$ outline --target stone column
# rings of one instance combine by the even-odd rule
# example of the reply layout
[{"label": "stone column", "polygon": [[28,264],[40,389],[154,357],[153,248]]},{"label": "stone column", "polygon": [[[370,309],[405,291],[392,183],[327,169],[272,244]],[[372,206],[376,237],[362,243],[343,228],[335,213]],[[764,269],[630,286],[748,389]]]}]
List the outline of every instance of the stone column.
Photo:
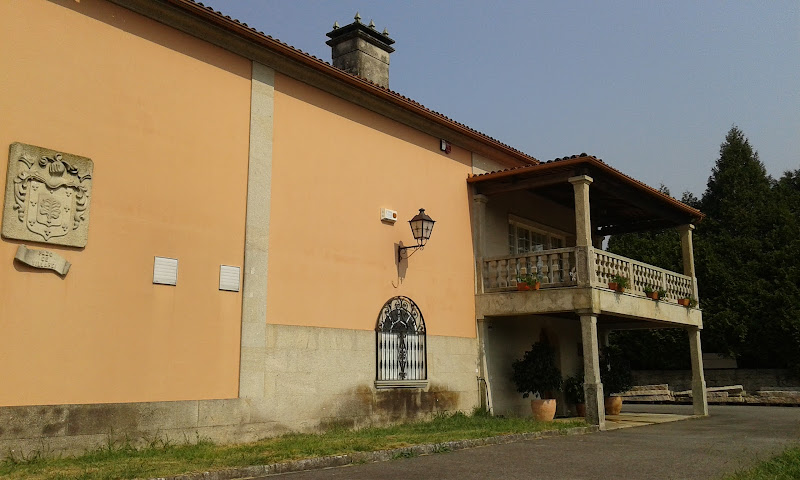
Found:
[{"label": "stone column", "polygon": [[698,291],[693,252],[693,237],[692,232],[695,228],[694,225],[688,224],[677,228],[680,234],[681,240],[684,275],[691,277],[692,281],[693,295],[695,299],[698,299]]},{"label": "stone column", "polygon": [[603,386],[600,379],[599,355],[597,327],[597,315],[590,313],[580,313],[584,362],[584,387],[586,410],[586,420],[589,424],[598,425],[601,430],[605,430],[605,415]]},{"label": "stone column", "polygon": [[594,274],[592,267],[593,260],[592,233],[590,213],[589,192],[589,185],[593,182],[592,178],[586,175],[581,175],[567,179],[573,186],[574,191],[575,207],[576,235],[576,266],[578,277],[578,286],[586,287],[591,286],[593,280]]},{"label": "stone column", "polygon": [[589,185],[593,182],[592,178],[586,175],[582,175],[569,178],[568,181],[573,184],[575,203],[576,235],[576,246],[592,246],[592,237],[590,213],[589,192]]},{"label": "stone column", "polygon": [[239,391],[239,398],[260,398],[265,396],[266,350],[267,271],[268,265],[273,130],[274,70],[253,61],[252,70],[250,140],[247,193],[242,300],[242,312]]},{"label": "stone column", "polygon": [[484,293],[483,278],[484,274],[483,269],[483,258],[485,255],[486,215],[486,205],[488,202],[488,197],[482,194],[477,194],[473,196],[473,209],[472,213],[473,217],[472,227],[473,241],[473,246],[476,269],[476,293]]},{"label": "stone column", "polygon": [[493,414],[493,405],[491,387],[491,383],[489,377],[488,363],[489,361],[488,357],[489,353],[488,344],[489,327],[487,318],[477,318],[477,325],[478,344],[479,354],[479,369],[481,377],[483,381],[483,385],[479,385],[479,391],[485,387],[485,397],[481,399],[483,407],[491,414]]},{"label": "stone column", "polygon": [[706,387],[704,376],[701,341],[700,336],[700,329],[696,327],[690,327],[687,329],[690,343],[690,353],[692,372],[692,394],[694,415],[708,416],[708,407]]}]

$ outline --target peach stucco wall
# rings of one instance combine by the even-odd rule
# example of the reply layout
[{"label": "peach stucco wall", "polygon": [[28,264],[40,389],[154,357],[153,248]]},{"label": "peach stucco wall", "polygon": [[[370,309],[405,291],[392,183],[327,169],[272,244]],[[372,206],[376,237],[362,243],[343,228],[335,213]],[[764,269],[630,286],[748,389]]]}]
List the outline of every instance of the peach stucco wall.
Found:
[{"label": "peach stucco wall", "polygon": [[[0,5],[0,148],[4,153],[16,141],[89,157],[95,162],[88,243],[84,250],[31,244],[56,251],[73,264],[63,280],[52,272],[36,271],[12,262],[19,241],[0,240],[0,405],[120,402],[237,397],[241,295],[217,290],[219,264],[242,265],[247,177],[251,63],[244,59],[111,4],[94,0],[3,0]],[[152,285],[152,268],[154,255],[179,258],[179,278],[177,287]],[[6,180],[7,153],[1,154],[0,179]]]},{"label": "peach stucco wall", "polygon": [[[449,155],[439,151],[439,140],[287,77],[275,75],[275,112],[267,315],[267,323],[373,330],[382,304],[394,295],[407,295],[420,306],[430,335],[475,337],[474,280],[468,194],[465,180],[471,169],[471,153],[455,146]],[[420,207],[437,221],[429,245],[398,265],[395,259],[395,243],[402,241],[405,246],[414,243],[408,221]],[[382,206],[398,211],[399,220],[393,225],[382,223],[378,217]]]}]

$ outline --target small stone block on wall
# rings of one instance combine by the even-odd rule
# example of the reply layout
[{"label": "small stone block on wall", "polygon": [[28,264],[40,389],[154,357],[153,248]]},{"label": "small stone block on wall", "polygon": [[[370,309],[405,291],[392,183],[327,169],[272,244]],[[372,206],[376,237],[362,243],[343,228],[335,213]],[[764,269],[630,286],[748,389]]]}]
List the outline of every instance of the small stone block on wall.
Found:
[{"label": "small stone block on wall", "polygon": [[91,195],[93,162],[88,158],[21,143],[14,143],[10,145],[3,215],[2,237],[11,239],[77,247],[84,247],[88,241],[89,208]]}]

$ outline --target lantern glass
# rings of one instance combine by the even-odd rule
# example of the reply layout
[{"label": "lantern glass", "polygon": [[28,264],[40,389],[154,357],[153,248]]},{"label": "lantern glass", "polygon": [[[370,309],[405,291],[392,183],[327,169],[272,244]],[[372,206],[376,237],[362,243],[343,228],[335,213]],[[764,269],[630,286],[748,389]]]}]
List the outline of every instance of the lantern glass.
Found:
[{"label": "lantern glass", "polygon": [[418,245],[422,246],[430,238],[435,221],[426,214],[425,213],[424,209],[420,209],[418,214],[409,221],[412,231],[412,233]]}]

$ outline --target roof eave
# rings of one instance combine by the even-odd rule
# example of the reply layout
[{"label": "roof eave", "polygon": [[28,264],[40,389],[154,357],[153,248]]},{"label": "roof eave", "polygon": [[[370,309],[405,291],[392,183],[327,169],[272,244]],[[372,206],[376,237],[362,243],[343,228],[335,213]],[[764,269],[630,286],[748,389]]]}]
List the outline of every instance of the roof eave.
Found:
[{"label": "roof eave", "polygon": [[694,223],[699,223],[705,216],[702,212],[633,178],[610,166],[593,156],[587,155],[580,155],[537,164],[471,176],[467,179],[467,183],[481,183],[533,173],[543,173],[551,170],[584,164],[592,168],[599,169],[647,195],[653,196],[672,205],[694,219]]}]

